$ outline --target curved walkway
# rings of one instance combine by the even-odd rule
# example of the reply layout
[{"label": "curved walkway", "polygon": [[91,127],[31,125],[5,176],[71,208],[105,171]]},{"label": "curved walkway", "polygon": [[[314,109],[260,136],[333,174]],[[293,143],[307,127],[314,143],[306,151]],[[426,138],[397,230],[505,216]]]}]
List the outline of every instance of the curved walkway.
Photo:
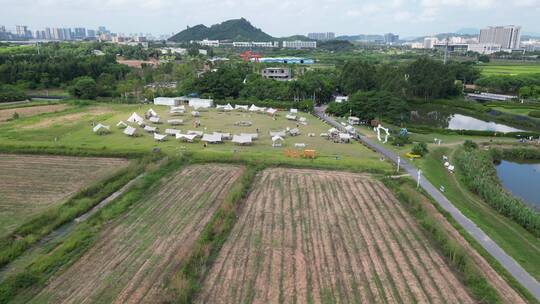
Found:
[{"label": "curved walkway", "polygon": [[[526,288],[540,301],[540,284],[513,259],[473,222],[463,214],[437,189],[425,178],[420,177],[420,186],[435,199],[438,204],[445,210],[450,213],[453,218],[489,253],[521,284]],[[363,135],[359,135],[357,139],[363,142],[363,143],[393,162],[397,163],[398,155],[392,151]],[[330,117],[324,114],[324,108],[320,107],[316,107],[314,113],[320,118],[329,124],[341,130],[344,130],[343,126]],[[418,169],[402,158],[399,165],[416,181]]]}]

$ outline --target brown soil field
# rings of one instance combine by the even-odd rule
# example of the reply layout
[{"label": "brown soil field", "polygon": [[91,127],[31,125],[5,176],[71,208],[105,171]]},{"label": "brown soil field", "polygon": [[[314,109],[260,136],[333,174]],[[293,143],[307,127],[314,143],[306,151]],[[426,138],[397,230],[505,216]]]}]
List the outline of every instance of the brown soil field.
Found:
[{"label": "brown soil field", "polygon": [[190,166],[163,180],[161,186],[142,200],[123,216],[109,225],[100,235],[93,247],[71,266],[57,276],[52,278],[45,289],[33,299],[30,303],[156,303],[171,302],[175,294],[166,287],[168,281],[188,255],[199,235],[220,205],[232,185],[244,171],[241,167],[235,166],[213,164]]},{"label": "brown soil field", "polygon": [[35,129],[46,128],[56,124],[60,123],[65,126],[72,125],[79,121],[86,116],[97,116],[114,112],[114,110],[109,109],[105,107],[95,107],[87,109],[83,112],[64,115],[47,118],[41,120],[35,123],[27,125],[22,126],[21,129]]},{"label": "brown soil field", "polygon": [[56,104],[54,105],[48,105],[28,107],[0,110],[0,122],[5,121],[11,118],[16,111],[21,117],[27,117],[39,114],[52,112],[61,111],[68,108],[70,106],[63,104]]},{"label": "brown soil field", "polygon": [[110,158],[29,155],[0,154],[0,236],[10,232],[33,216],[61,203],[70,196],[92,183],[107,177],[128,165],[128,161],[124,159]]},{"label": "brown soil field", "polygon": [[256,184],[243,206],[239,219],[208,274],[196,302],[205,303],[346,303],[352,302],[373,303],[474,303],[470,294],[440,253],[431,244],[414,219],[383,184],[367,175],[340,172],[276,168],[263,171],[258,177]]}]

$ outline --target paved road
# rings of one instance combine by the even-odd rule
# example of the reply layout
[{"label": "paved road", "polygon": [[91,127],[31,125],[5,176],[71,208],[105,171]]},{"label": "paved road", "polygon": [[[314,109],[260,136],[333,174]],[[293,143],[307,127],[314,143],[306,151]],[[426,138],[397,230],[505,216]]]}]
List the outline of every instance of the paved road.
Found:
[{"label": "paved road", "polygon": [[[540,301],[540,285],[536,279],[527,272],[511,257],[507,254],[485,233],[473,222],[464,215],[439,191],[427,180],[421,177],[420,180],[420,186],[435,199],[442,208],[451,214],[454,219],[508,271],[512,275]],[[365,136],[360,135],[359,139],[365,144],[397,164],[397,154]],[[344,127],[330,117],[324,115],[324,108],[317,108],[315,110],[315,114],[329,124],[343,131]],[[403,159],[401,161],[401,166],[416,182],[418,169]]]}]

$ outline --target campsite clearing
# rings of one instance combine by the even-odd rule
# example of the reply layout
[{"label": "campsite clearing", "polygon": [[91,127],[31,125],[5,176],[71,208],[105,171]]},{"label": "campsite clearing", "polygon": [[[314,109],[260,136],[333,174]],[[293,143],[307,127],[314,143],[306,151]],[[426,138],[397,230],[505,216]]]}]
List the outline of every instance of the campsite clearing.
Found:
[{"label": "campsite clearing", "polygon": [[44,290],[29,302],[34,303],[77,303],[90,302],[113,303],[154,303],[173,302],[175,293],[166,287],[168,281],[191,251],[195,241],[220,205],[232,185],[244,171],[240,166],[210,164],[190,166],[162,180],[161,185],[138,202],[131,210],[104,229],[95,244],[71,266],[51,279]]},{"label": "campsite clearing", "polygon": [[83,157],[47,156],[31,155],[0,154],[0,179],[2,183],[0,190],[0,236],[10,232],[30,218],[52,207],[56,206],[73,194],[92,183],[107,177],[128,165],[128,161],[124,159],[110,158]]},{"label": "campsite clearing", "polygon": [[265,170],[260,174],[235,226],[206,278],[197,302],[202,303],[270,303],[285,302],[312,303],[339,302],[394,303],[435,302],[468,303],[474,302],[467,290],[439,252],[431,245],[423,231],[384,185],[370,176],[343,172],[277,168]]}]

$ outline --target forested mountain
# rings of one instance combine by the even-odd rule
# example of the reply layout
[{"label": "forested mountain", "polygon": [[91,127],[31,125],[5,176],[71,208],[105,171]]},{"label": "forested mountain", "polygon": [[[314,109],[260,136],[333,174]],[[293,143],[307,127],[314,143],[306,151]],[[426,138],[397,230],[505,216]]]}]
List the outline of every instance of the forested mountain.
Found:
[{"label": "forested mountain", "polygon": [[168,39],[174,42],[188,42],[192,40],[201,40],[205,39],[214,40],[254,41],[271,41],[275,39],[261,30],[253,26],[250,22],[243,18],[239,19],[235,19],[226,21],[219,24],[215,24],[210,27],[200,24],[182,31]]}]

